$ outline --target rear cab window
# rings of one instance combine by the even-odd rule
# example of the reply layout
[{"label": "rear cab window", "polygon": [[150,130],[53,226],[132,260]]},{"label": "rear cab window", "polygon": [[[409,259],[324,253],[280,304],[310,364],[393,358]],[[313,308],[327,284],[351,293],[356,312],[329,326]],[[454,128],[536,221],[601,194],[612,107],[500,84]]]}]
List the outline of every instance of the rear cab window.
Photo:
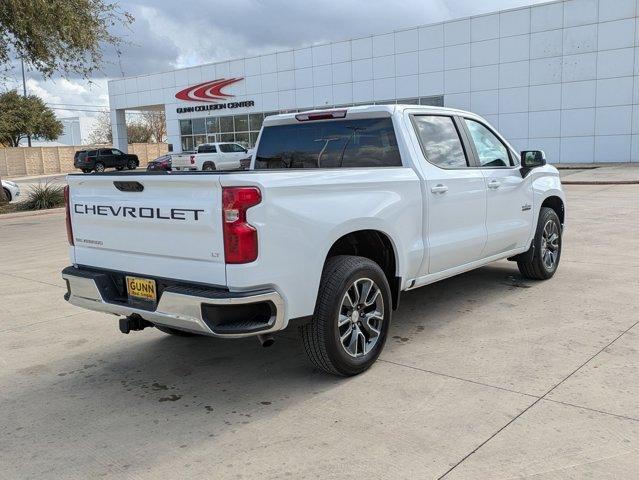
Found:
[{"label": "rear cab window", "polygon": [[217,153],[217,150],[215,145],[209,145],[206,144],[198,146],[197,153]]},{"label": "rear cab window", "polygon": [[401,167],[402,163],[391,117],[364,119],[349,119],[267,126],[263,128],[258,146],[254,169],[258,170],[273,169],[349,168],[394,167]]}]

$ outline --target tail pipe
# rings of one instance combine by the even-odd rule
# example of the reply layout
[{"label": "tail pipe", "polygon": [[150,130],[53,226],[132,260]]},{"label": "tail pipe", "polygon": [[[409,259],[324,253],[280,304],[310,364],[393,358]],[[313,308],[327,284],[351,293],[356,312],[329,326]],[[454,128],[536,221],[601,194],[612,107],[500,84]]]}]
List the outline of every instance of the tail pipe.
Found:
[{"label": "tail pipe", "polygon": [[258,340],[262,346],[263,347],[269,347],[274,344],[275,340],[272,334],[260,334],[256,336]]}]

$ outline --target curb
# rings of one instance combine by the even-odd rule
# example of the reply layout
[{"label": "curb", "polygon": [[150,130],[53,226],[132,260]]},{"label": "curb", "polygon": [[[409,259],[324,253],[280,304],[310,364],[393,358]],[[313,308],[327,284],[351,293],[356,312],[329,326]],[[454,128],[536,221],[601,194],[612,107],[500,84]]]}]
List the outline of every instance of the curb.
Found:
[{"label": "curb", "polygon": [[639,180],[631,180],[609,181],[582,181],[574,180],[576,181],[565,180],[561,180],[562,185],[582,185],[603,186],[610,185],[608,186],[619,185],[639,185]]},{"label": "curb", "polygon": [[32,211],[20,212],[5,214],[0,214],[0,220],[7,220],[26,217],[39,216],[49,215],[58,213],[62,213],[65,211],[65,207],[59,207],[61,208],[46,209],[48,210]]}]

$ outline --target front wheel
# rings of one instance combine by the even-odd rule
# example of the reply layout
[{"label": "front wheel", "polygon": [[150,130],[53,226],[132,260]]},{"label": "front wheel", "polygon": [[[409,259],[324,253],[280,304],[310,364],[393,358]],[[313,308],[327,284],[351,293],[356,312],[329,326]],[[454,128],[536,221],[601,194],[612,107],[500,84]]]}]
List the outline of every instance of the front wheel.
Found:
[{"label": "front wheel", "polygon": [[105,170],[105,166],[103,163],[99,162],[97,162],[94,167],[95,172],[100,173],[104,172]]},{"label": "front wheel", "polygon": [[558,267],[561,255],[562,241],[562,228],[561,223],[555,211],[551,208],[543,207],[540,212],[536,233],[533,241],[534,253],[530,261],[523,262],[518,260],[517,264],[519,269],[523,276],[530,279],[541,280],[550,279],[555,273]]},{"label": "front wheel", "polygon": [[310,360],[316,367],[328,373],[344,376],[356,375],[366,370],[376,361],[384,346],[391,319],[391,296],[389,284],[384,273],[377,263],[365,258],[354,256],[338,256],[328,259],[322,275],[315,311],[310,322],[300,327],[303,345]]}]

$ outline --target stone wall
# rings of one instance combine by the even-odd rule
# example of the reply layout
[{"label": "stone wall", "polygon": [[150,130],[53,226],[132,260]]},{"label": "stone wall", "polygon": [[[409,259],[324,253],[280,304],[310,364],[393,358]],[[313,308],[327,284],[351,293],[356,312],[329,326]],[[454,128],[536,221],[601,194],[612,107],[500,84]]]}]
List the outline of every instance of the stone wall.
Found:
[{"label": "stone wall", "polygon": [[[34,147],[0,148],[0,177],[5,178],[73,172],[73,158],[75,151],[90,148],[90,146],[65,146],[61,147]],[[168,145],[164,143],[156,143],[154,144],[131,144],[127,147],[129,152],[138,155],[140,162],[140,166],[145,166],[150,161],[162,155],[168,151]]]}]

